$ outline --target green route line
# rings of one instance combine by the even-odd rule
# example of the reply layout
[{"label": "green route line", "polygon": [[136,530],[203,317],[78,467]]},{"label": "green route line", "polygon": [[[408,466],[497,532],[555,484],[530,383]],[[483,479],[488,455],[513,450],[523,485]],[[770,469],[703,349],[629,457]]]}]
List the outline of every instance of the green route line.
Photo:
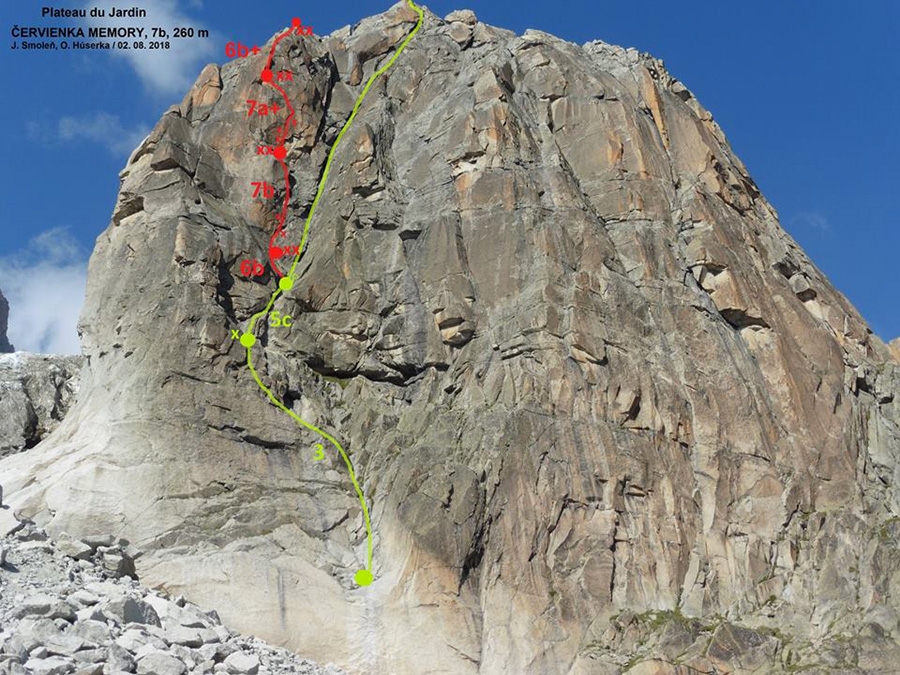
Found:
[{"label": "green route line", "polygon": [[336,150],[343,136],[355,118],[367,93],[378,77],[385,73],[395,62],[420,29],[424,19],[424,12],[411,0],[407,0],[408,5],[417,13],[418,17],[416,25],[385,65],[379,69],[369,78],[356,102],[348,119],[338,134],[337,138],[328,155],[322,178],[320,182],[304,227],[303,235],[292,265],[287,276],[292,278],[296,267],[299,262],[309,235],[310,224],[317,205],[324,190],[324,186],[327,179]]},{"label": "green route line", "polygon": [[297,424],[319,435],[333,446],[339,453],[345,464],[363,511],[367,540],[366,568],[356,572],[354,579],[359,586],[367,586],[373,582],[373,536],[368,506],[349,457],[340,443],[330,434],[301,418],[290,409],[263,383],[252,363],[252,349],[256,342],[256,338],[253,332],[257,321],[267,316],[271,311],[278,297],[292,288],[295,270],[305,249],[309,234],[311,222],[324,189],[337,148],[346,132],[354,120],[365,98],[375,81],[393,65],[420,29],[424,20],[424,11],[411,0],[407,0],[407,5],[417,13],[418,19],[415,26],[384,66],[378,69],[367,81],[349,117],[339,132],[337,137],[328,154],[322,177],[319,182],[316,194],[305,222],[302,238],[290,270],[287,275],[279,280],[279,287],[272,295],[264,309],[251,317],[248,329],[241,337],[240,342],[247,350],[247,364],[256,383],[274,405],[291,417]]}]

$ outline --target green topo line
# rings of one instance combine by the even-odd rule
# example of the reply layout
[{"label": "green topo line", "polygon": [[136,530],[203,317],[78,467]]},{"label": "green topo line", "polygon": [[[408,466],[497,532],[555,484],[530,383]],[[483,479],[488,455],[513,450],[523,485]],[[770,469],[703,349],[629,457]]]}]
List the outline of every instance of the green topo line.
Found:
[{"label": "green topo line", "polygon": [[378,77],[385,73],[395,62],[420,29],[424,19],[424,12],[411,0],[407,0],[408,5],[417,13],[418,17],[416,25],[385,65],[379,69],[369,78],[356,102],[348,119],[338,134],[337,138],[328,155],[323,174],[321,179],[309,213],[305,222],[302,238],[288,276],[292,276],[304,250],[309,234],[310,224],[323,191],[336,150],[345,133],[354,120],[367,93]]},{"label": "green topo line", "polygon": [[345,464],[363,512],[367,540],[366,567],[356,572],[354,579],[361,586],[367,586],[373,582],[373,536],[369,510],[350,458],[339,441],[331,435],[300,417],[284,404],[262,381],[253,365],[252,349],[256,342],[254,329],[258,321],[268,316],[278,297],[292,288],[294,275],[297,266],[305,250],[309,235],[311,222],[323,192],[338,145],[359,111],[363,101],[376,80],[390,69],[420,29],[424,20],[424,11],[411,0],[407,0],[408,6],[416,12],[418,19],[414,28],[396,50],[389,60],[369,78],[355,104],[349,117],[339,132],[335,141],[328,154],[322,176],[304,226],[302,237],[289,272],[279,282],[279,287],[272,295],[264,309],[251,317],[247,331],[241,336],[240,341],[247,351],[247,365],[256,383],[274,405],[288,415],[299,425],[317,434],[334,447]]}]

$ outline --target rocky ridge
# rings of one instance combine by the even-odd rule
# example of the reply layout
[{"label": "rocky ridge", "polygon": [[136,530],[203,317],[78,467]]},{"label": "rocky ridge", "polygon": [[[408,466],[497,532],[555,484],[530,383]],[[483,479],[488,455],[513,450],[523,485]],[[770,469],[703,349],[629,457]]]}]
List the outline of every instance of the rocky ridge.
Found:
[{"label": "rocky ridge", "polygon": [[9,353],[15,351],[8,339],[7,334],[8,327],[9,305],[7,300],[0,290],[0,353]]},{"label": "rocky ridge", "polygon": [[148,675],[222,674],[233,675],[299,674],[310,675],[343,675],[339,668],[319,666],[254,638],[243,637],[223,627],[215,612],[207,612],[181,598],[172,598],[144,587],[135,580],[132,554],[137,551],[110,535],[92,535],[80,541],[67,536],[55,541],[29,523],[10,524],[8,515],[0,518],[0,585],[0,672],[4,675],[45,675],[133,673]]},{"label": "rocky ridge", "polygon": [[80,356],[63,356],[18,352],[0,355],[0,458],[17,453],[35,446],[58,426],[74,401],[80,385],[80,373],[83,361]]},{"label": "rocky ridge", "polygon": [[[571,675],[635,673],[895,673],[900,632],[900,361],[789,237],[711,115],[657,58],[597,41],[579,46],[535,30],[516,36],[462,11],[441,19],[433,14],[387,77],[378,81],[338,151],[293,291],[278,299],[277,311],[297,318],[291,329],[261,326],[254,356],[263,379],[298,415],[335,434],[350,452],[373,515],[376,582],[362,590],[351,581],[366,553],[362,515],[339,458],[312,461],[315,437],[299,430],[259,392],[245,370],[245,352],[231,337],[270,297],[275,278],[241,276],[240,261],[265,258],[275,210],[246,190],[251,181],[284,179],[256,146],[273,143],[280,120],[246,119],[246,99],[267,97],[254,58],[207,66],[183,101],[166,113],[124,168],[116,210],[92,257],[82,327],[85,362],[80,399],[55,433],[31,450],[0,461],[0,474],[15,510],[55,535],[109,531],[146,551],[134,563],[144,582],[219,611],[226,624],[354,672]],[[363,84],[413,27],[413,13],[402,5],[324,37],[287,39],[273,66],[294,73],[284,89],[297,108],[297,126],[286,142],[293,190],[287,231],[297,236],[327,155]]]}]

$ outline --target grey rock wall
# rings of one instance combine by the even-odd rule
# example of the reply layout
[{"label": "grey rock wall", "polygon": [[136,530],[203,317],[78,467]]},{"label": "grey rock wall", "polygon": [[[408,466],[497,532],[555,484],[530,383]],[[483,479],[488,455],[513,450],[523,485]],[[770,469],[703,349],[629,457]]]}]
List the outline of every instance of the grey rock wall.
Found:
[{"label": "grey rock wall", "polygon": [[34,447],[57,427],[72,405],[79,389],[80,373],[83,361],[81,357],[37,354],[19,352],[0,356],[0,458]]},{"label": "grey rock wall", "polygon": [[4,295],[0,291],[0,353],[9,353],[15,351],[7,336],[9,311],[9,305],[7,300]]}]

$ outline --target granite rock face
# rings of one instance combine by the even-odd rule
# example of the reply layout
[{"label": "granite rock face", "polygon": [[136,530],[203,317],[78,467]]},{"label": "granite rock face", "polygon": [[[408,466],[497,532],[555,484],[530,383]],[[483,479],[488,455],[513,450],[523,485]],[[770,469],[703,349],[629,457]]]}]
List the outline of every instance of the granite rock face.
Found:
[{"label": "granite rock face", "polygon": [[9,311],[9,305],[7,300],[4,295],[0,291],[0,353],[10,353],[15,351],[14,348],[9,341],[7,335]]},{"label": "granite rock face", "polygon": [[[301,417],[337,436],[349,451],[373,514],[376,582],[360,590],[351,579],[366,557],[362,515],[340,457],[314,461],[315,434],[301,430],[258,391],[233,334],[268,303],[276,277],[241,275],[243,260],[264,260],[285,184],[276,163],[256,149],[274,142],[281,119],[247,117],[246,99],[273,100],[260,78],[263,56],[206,68],[181,104],[170,109],[127,162],[114,215],[92,256],[81,329],[86,360],[79,402],[48,441],[0,464],[7,502],[54,534],[110,531],[147,551],[135,564],[142,580],[219,611],[226,624],[357,673],[585,674],[590,673],[886,673],[896,666],[900,628],[900,362],[788,236],[712,117],[658,59],[599,42],[579,46],[533,30],[520,37],[458,11],[442,20],[428,13],[422,30],[389,73],[375,84],[336,154],[294,287],[274,308],[296,319],[292,328],[261,327],[253,357],[265,383]],[[414,25],[413,12],[401,6],[323,38],[289,38],[278,47],[273,68],[294,73],[283,86],[298,112],[287,143],[292,189],[287,243],[296,245],[329,149],[362,87]],[[251,198],[254,180],[276,186],[272,202]]]}]

